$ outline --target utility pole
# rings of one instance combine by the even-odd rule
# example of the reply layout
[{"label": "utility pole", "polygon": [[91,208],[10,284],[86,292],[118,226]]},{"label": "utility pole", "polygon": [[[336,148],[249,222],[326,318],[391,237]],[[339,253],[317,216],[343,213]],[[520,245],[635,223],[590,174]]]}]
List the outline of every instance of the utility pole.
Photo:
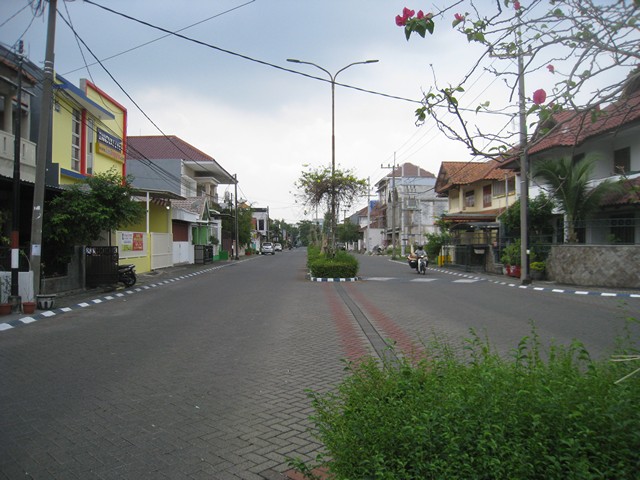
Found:
[{"label": "utility pole", "polygon": [[517,12],[519,22],[517,34],[518,38],[518,79],[519,101],[519,120],[520,146],[521,150],[520,159],[521,183],[520,208],[521,238],[521,284],[527,284],[531,283],[529,272],[529,217],[528,209],[529,207],[529,171],[526,116],[526,103],[524,69],[524,64],[521,37],[521,12]]},{"label": "utility pole", "polygon": [[[529,284],[531,281],[529,270],[529,194],[529,170],[528,147],[528,138],[526,120],[526,103],[524,61],[524,53],[522,49],[521,31],[522,25],[521,10],[518,10],[516,14],[518,20],[518,24],[516,32],[516,41],[518,48],[516,56],[518,69],[518,101],[519,133],[520,159],[520,226],[521,251],[520,253],[521,263],[521,273],[520,278],[522,284]],[[499,58],[513,58],[513,54],[492,54],[490,55]],[[508,205],[508,181],[505,174],[505,196]]]},{"label": "utility pole", "polygon": [[238,183],[237,178],[237,174],[234,174],[235,200],[235,240],[234,259],[239,261],[239,229],[238,208],[237,184]]},{"label": "utility pole", "polygon": [[365,243],[365,252],[368,252],[370,248],[370,244],[369,237],[370,233],[371,215],[370,189],[370,176],[367,179],[367,225]]},{"label": "utility pole", "polygon": [[[21,132],[22,110],[22,77],[23,55],[23,42],[21,39],[18,44],[18,80],[16,104],[16,112],[14,118],[14,158],[13,181],[12,229],[10,238],[11,242],[11,295],[8,302],[12,304],[12,311],[17,311],[20,309],[21,301],[19,294],[19,237],[20,215],[20,178],[22,133]],[[4,108],[10,108],[6,104]]]},{"label": "utility pole", "polygon": [[48,23],[41,106],[36,163],[36,170],[34,190],[31,236],[31,248],[30,261],[33,272],[33,288],[36,295],[40,292],[41,262],[42,248],[42,231],[44,206],[45,181],[47,157],[49,149],[54,73],[54,59],[55,25],[57,0],[49,0]]},{"label": "utility pole", "polygon": [[394,157],[393,166],[386,165],[388,166],[381,165],[381,168],[392,169],[392,175],[391,198],[391,223],[392,255],[392,259],[396,260],[395,259],[395,247],[396,243],[395,238],[396,234],[395,229],[395,216],[396,200],[395,181],[396,159],[396,152],[394,152]]}]

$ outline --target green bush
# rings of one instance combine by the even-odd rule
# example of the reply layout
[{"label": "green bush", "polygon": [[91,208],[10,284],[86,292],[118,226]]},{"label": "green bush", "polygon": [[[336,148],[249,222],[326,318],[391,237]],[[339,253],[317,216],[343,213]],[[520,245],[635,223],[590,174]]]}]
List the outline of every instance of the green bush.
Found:
[{"label": "green bush", "polygon": [[[349,375],[334,393],[310,393],[316,414],[311,418],[316,425],[318,438],[326,446],[326,455],[317,457],[337,479],[568,479],[637,478],[640,461],[640,377],[631,377],[618,384],[613,383],[630,371],[629,364],[592,361],[582,345],[576,342],[568,347],[552,347],[543,360],[536,334],[524,338],[507,360],[496,354],[484,340],[474,336],[463,351],[439,340],[428,347],[428,358],[380,362],[371,358],[349,365]],[[296,462],[299,469],[308,471],[315,466]]]},{"label": "green bush", "polygon": [[328,258],[322,254],[317,247],[309,247],[308,251],[307,266],[311,272],[312,276],[320,278],[351,278],[357,276],[359,265],[357,259],[353,256],[343,251],[337,251],[334,258]]}]

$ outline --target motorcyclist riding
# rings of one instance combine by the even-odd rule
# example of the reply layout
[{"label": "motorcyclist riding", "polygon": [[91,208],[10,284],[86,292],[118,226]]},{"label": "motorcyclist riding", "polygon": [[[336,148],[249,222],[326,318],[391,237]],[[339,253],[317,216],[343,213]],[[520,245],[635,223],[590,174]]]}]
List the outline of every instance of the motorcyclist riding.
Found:
[{"label": "motorcyclist riding", "polygon": [[428,265],[428,259],[426,251],[424,250],[422,246],[417,246],[416,251],[415,249],[414,253],[418,258],[418,260],[416,264],[416,269],[419,274],[420,272],[420,260],[423,256]]}]

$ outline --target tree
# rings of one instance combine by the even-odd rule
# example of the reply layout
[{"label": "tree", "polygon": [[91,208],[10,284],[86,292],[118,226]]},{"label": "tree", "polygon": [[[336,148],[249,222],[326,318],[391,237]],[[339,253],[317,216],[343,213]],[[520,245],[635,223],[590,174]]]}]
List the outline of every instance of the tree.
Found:
[{"label": "tree", "polygon": [[345,243],[353,243],[358,241],[361,237],[359,226],[350,222],[348,219],[343,224],[339,224],[337,228],[337,235],[338,241]]},{"label": "tree", "polygon": [[558,160],[552,159],[543,160],[537,163],[533,175],[541,179],[546,183],[550,190],[549,194],[554,199],[565,216],[565,241],[573,243],[578,242],[575,229],[577,223],[586,219],[588,215],[598,209],[603,198],[611,193],[620,191],[620,183],[607,180],[602,182],[595,186],[590,186],[590,178],[595,165],[593,159],[586,158],[574,163],[569,157]]},{"label": "tree", "polygon": [[[247,245],[251,242],[252,216],[251,208],[238,206],[238,241],[241,247]],[[227,204],[221,211],[222,217],[222,230],[226,237],[235,239],[235,208]]]},{"label": "tree", "polygon": [[[555,204],[554,200],[542,192],[537,196],[529,201],[529,230],[531,237],[536,238],[544,237],[553,233],[553,228],[551,221]],[[506,236],[516,238],[520,238],[520,199],[518,199],[499,217],[504,226]]]},{"label": "tree", "polygon": [[[540,123],[561,110],[577,112],[591,111],[596,119],[599,106],[618,98],[628,84],[640,81],[640,70],[636,67],[640,59],[640,0],[495,0],[491,3],[472,0],[460,0],[435,14],[405,9],[396,19],[396,25],[403,27],[407,41],[413,32],[423,36],[434,33],[436,21],[451,17],[453,27],[463,35],[469,43],[479,46],[478,54],[469,71],[459,82],[443,87],[436,82],[426,91],[421,106],[416,112],[418,122],[424,122],[429,116],[447,137],[464,143],[474,155],[493,157],[512,148],[514,143],[523,143],[507,125],[518,112],[518,103],[513,108],[513,99],[525,77],[535,78],[537,85],[526,98],[525,115],[536,114]],[[462,96],[476,71],[487,71],[503,79],[508,90],[502,105],[491,105],[487,100],[475,105],[462,106]],[[504,129],[499,129],[491,119],[499,115],[505,116]],[[516,64],[518,68],[503,70],[504,62],[496,62],[497,57]],[[537,135],[533,142],[541,141],[545,135]],[[567,115],[563,123],[573,118]]]},{"label": "tree", "polygon": [[[366,179],[359,179],[349,170],[342,170],[336,169],[332,175],[330,168],[310,169],[303,171],[299,179],[295,182],[295,186],[298,190],[298,197],[304,205],[307,205],[313,208],[325,204],[329,214],[332,196],[335,196],[335,200],[336,204],[352,204],[357,197],[364,195],[367,191],[367,183]],[[326,250],[329,255],[332,255],[335,250],[335,245],[331,244]]]},{"label": "tree", "polygon": [[68,257],[74,245],[87,245],[100,239],[105,233],[139,221],[145,214],[144,206],[133,199],[134,191],[129,178],[124,178],[114,170],[87,177],[80,183],[72,185],[51,201],[45,210],[47,214],[43,228],[44,243],[48,251],[56,252],[57,256]]}]

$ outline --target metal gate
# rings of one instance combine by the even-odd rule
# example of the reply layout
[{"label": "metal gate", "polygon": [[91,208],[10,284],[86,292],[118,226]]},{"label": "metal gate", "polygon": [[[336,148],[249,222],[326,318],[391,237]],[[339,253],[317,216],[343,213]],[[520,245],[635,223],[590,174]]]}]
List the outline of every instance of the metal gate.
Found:
[{"label": "metal gate", "polygon": [[207,264],[213,261],[213,245],[194,245],[195,256],[194,254],[195,264]]},{"label": "metal gate", "polygon": [[117,246],[87,246],[85,249],[85,273],[86,285],[93,288],[102,285],[112,285],[117,283],[118,279],[118,261],[119,255]]}]

